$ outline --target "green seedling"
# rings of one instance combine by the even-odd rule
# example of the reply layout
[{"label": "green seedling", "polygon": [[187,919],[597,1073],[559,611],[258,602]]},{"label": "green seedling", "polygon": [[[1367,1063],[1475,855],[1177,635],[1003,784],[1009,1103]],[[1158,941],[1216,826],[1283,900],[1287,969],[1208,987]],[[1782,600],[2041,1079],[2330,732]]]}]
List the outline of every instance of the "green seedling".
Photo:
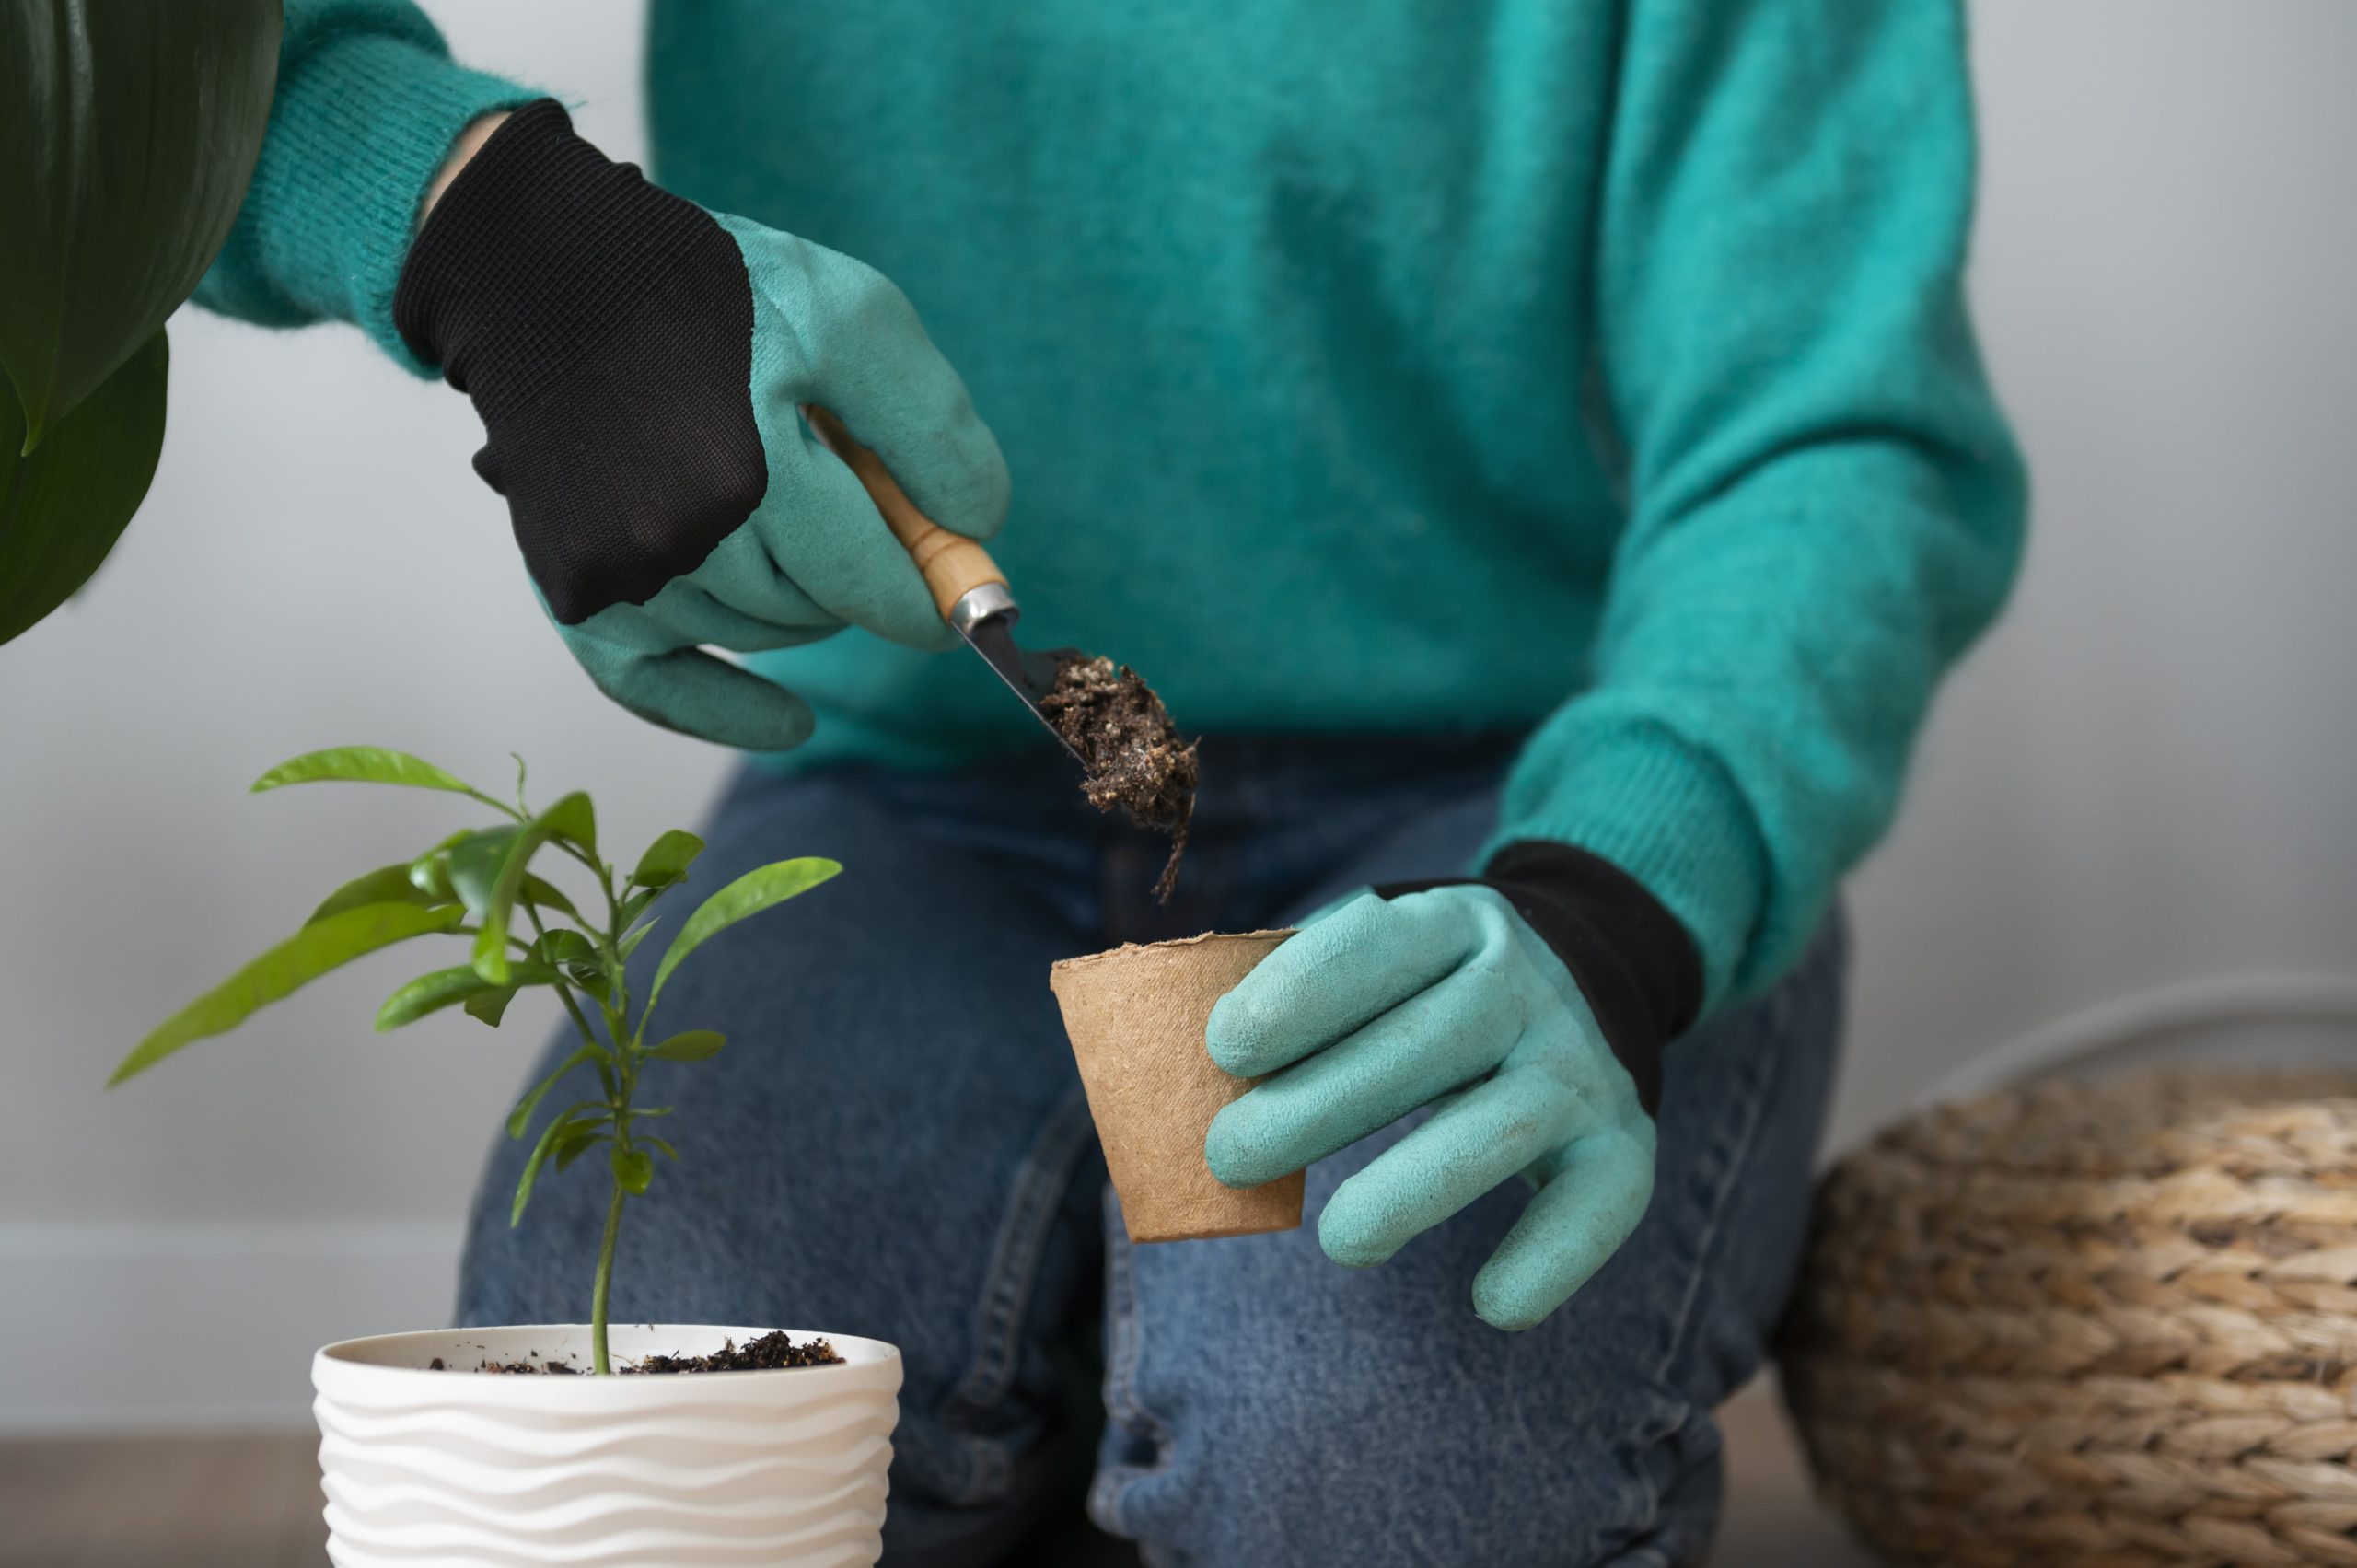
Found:
[{"label": "green seedling", "polygon": [[[544,986],[555,994],[581,1040],[578,1049],[517,1102],[505,1123],[511,1139],[530,1137],[538,1111],[564,1080],[590,1073],[598,1092],[568,1104],[541,1122],[512,1202],[511,1225],[519,1222],[544,1167],[561,1171],[602,1148],[612,1186],[591,1296],[595,1371],[609,1374],[608,1308],[617,1238],[627,1200],[647,1192],[656,1174],[656,1155],[677,1161],[674,1146],[642,1125],[670,1111],[636,1103],[642,1070],[648,1062],[695,1063],[712,1058],[726,1044],[720,1033],[693,1028],[649,1041],[649,1024],[665,985],[682,961],[719,931],[818,886],[842,870],[835,861],[807,856],[761,866],[710,895],[677,931],[635,1008],[625,963],[656,925],[655,906],[683,882],[704,843],[694,834],[674,829],[658,836],[626,874],[599,858],[592,801],[575,791],[536,814],[526,802],[520,757],[513,807],[407,753],[373,748],[341,748],[302,755],[266,772],[250,787],[258,793],[294,784],[335,781],[392,784],[459,794],[500,814],[496,825],[454,833],[412,859],[371,870],[332,891],[298,930],[154,1029],[113,1072],[111,1088],[196,1041],[231,1030],[259,1009],[354,958],[414,936],[454,935],[470,943],[469,962],[422,975],[395,991],[377,1012],[376,1028],[385,1032],[453,1005],[494,1028],[519,990]],[[544,850],[570,858],[595,878],[597,898],[577,901],[531,869]]]}]

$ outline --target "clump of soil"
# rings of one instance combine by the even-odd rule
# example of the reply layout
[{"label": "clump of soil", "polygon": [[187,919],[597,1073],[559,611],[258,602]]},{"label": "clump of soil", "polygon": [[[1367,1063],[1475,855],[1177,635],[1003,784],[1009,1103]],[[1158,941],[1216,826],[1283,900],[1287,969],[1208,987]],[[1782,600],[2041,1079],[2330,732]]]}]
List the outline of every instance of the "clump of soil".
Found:
[{"label": "clump of soil", "polygon": [[826,1339],[815,1337],[797,1345],[782,1330],[765,1334],[738,1346],[732,1341],[726,1341],[720,1353],[690,1358],[659,1354],[646,1357],[625,1371],[650,1375],[776,1369],[836,1365],[843,1361]]},{"label": "clump of soil", "polygon": [[[620,1368],[622,1375],[667,1375],[793,1368],[842,1364],[843,1360],[826,1339],[815,1337],[797,1345],[783,1331],[772,1331],[739,1345],[727,1339],[719,1352],[703,1356],[651,1355]],[[500,1363],[485,1359],[471,1371],[487,1375],[584,1375],[586,1371],[569,1357]],[[428,1371],[451,1370],[439,1356],[428,1363]]]},{"label": "clump of soil", "polygon": [[1171,854],[1154,890],[1157,901],[1168,901],[1186,846],[1199,774],[1196,746],[1182,741],[1161,700],[1133,670],[1102,656],[1077,656],[1061,662],[1052,689],[1041,698],[1040,712],[1078,753],[1084,765],[1083,793],[1102,812],[1120,806],[1140,827],[1170,836]]}]

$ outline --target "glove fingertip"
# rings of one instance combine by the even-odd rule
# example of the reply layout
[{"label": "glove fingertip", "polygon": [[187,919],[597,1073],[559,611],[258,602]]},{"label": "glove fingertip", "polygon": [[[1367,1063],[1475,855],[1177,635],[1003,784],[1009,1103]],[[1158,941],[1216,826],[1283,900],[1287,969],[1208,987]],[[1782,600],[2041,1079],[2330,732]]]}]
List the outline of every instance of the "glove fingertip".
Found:
[{"label": "glove fingertip", "polygon": [[1215,1066],[1234,1076],[1251,1076],[1252,1038],[1255,1022],[1249,1002],[1238,1002],[1237,991],[1232,990],[1216,1000],[1206,1025],[1205,1048]]},{"label": "glove fingertip", "polygon": [[1388,1260],[1399,1249],[1398,1244],[1381,1233],[1379,1226],[1366,1219],[1338,1192],[1319,1216],[1318,1234],[1321,1249],[1336,1264],[1355,1269],[1372,1268]]},{"label": "glove fingertip", "polygon": [[1205,1166],[1223,1185],[1239,1189],[1260,1186],[1303,1168],[1309,1162],[1287,1145],[1283,1116],[1271,1116],[1248,1095],[1230,1104],[1214,1117],[1204,1142]]}]

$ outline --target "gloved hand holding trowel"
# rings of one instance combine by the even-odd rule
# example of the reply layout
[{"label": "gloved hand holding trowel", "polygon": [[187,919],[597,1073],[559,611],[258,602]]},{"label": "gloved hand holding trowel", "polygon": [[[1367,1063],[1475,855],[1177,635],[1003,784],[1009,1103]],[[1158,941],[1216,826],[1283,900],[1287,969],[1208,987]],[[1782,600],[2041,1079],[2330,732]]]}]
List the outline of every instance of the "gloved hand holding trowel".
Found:
[{"label": "gloved hand holding trowel", "polygon": [[[1202,1568],[1696,1561],[1717,1506],[1712,1409],[1758,1362],[1795,1266],[1838,1026],[1837,883],[1890,820],[1910,746],[1939,678],[1997,609],[2020,551],[2022,474],[1977,362],[1960,286],[1973,153],[1960,20],[1954,0],[1360,8],[1044,0],[1022,6],[654,4],[647,29],[654,184],[601,155],[538,92],[459,67],[407,0],[290,0],[270,138],[205,302],[279,325],[334,316],[469,393],[538,597],[598,686],[641,717],[755,753],[715,811],[698,879],[807,853],[844,864],[824,906],[729,930],[667,993],[731,1041],[677,1091],[703,1149],[652,1199],[679,1212],[611,1307],[617,1319],[836,1324],[898,1342],[904,1363],[887,1556],[959,1566],[1035,1560],[1024,1533],[1065,1501],[1056,1436],[1085,1425],[1058,1366],[1101,1347],[1105,1423],[1089,1504],[1099,1527]],[[1210,931],[1228,964],[1065,1000],[1189,1010],[1188,1078],[1133,1076],[1136,1139],[1096,1132],[1045,977],[1060,959]],[[482,1204],[462,1272],[462,1321],[551,1321],[600,1230],[588,1186],[557,1187],[537,1228]],[[1104,1172],[1151,1143],[1202,1179],[1141,1231],[1220,1239],[1137,1247]],[[523,1151],[502,1147],[482,1191],[512,1188]]]}]

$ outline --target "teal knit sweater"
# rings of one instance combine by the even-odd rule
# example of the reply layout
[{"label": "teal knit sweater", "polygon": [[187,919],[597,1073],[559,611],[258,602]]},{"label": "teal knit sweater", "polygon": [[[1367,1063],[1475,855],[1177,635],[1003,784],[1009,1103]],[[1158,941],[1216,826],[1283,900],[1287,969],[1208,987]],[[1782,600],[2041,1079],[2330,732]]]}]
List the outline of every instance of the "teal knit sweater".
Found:
[{"label": "teal knit sweater", "polygon": [[[2020,552],[2024,476],[1982,377],[1960,289],[1974,168],[1961,18],[1952,0],[1032,0],[1018,7],[916,0],[654,0],[648,57],[656,176],[676,192],[870,261],[905,287],[1000,438],[1016,479],[1015,514],[995,552],[1025,604],[1028,639],[1103,651],[1144,671],[1190,729],[1407,732],[1530,726],[1494,841],[1552,837],[1613,859],[1646,884],[1698,939],[1713,1002],[1766,981],[1796,954],[1841,875],[1887,827],[1934,683],[2000,605]],[[350,319],[399,356],[389,303],[424,187],[466,121],[538,94],[451,64],[430,24],[401,0],[288,0],[284,67],[268,143],[240,223],[200,297],[265,324]],[[853,759],[941,767],[1030,741],[1029,723],[971,657],[920,654],[855,633],[758,661],[814,703],[819,732],[792,766]]]}]

